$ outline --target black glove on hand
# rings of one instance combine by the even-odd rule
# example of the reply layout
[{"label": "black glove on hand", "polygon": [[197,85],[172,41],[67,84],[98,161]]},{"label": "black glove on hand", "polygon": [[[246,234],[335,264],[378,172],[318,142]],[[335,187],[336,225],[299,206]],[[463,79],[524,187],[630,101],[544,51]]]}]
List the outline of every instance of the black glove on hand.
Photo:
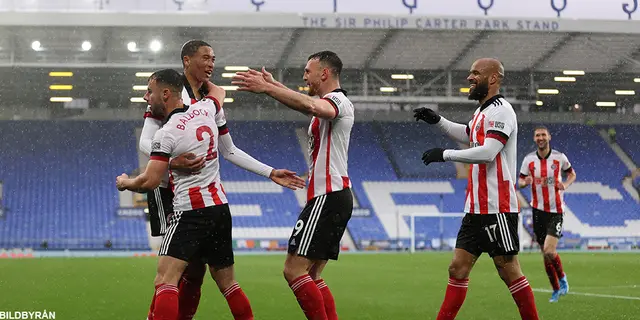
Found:
[{"label": "black glove on hand", "polygon": [[414,112],[414,116],[417,120],[415,121],[422,120],[430,124],[435,124],[439,122],[441,118],[441,116],[431,109],[423,107],[422,108],[418,108],[413,110]]},{"label": "black glove on hand", "polygon": [[443,157],[443,155],[444,149],[440,148],[435,148],[427,150],[423,154],[422,158],[424,165],[428,165],[433,162],[443,162],[445,161]]}]

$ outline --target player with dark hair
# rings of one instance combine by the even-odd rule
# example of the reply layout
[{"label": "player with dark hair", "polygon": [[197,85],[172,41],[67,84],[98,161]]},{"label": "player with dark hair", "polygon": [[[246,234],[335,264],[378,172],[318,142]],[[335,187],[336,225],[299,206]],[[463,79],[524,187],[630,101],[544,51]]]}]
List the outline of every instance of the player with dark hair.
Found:
[{"label": "player with dark hair", "polygon": [[[215,57],[212,47],[207,42],[200,40],[190,40],[184,44],[181,50],[181,59],[184,73],[181,77],[183,85],[181,95],[184,104],[189,105],[195,103],[205,97],[209,90],[207,83],[213,71]],[[180,315],[178,320],[189,320],[193,318],[199,304],[201,293],[201,288],[206,271],[206,266],[200,261],[192,261],[187,267],[179,284],[180,290]],[[173,211],[173,194],[167,174],[160,186],[147,194],[151,232],[152,236],[161,236],[165,234],[168,227],[168,222]],[[151,143],[154,135],[162,126],[163,118],[152,113],[148,105],[139,145],[140,151],[149,157],[151,150]],[[188,173],[198,171],[205,163],[204,157],[196,157],[191,153],[186,153],[170,160],[170,169]],[[148,316],[148,320],[153,320],[152,310],[155,308],[152,302]]]},{"label": "player with dark hair", "polygon": [[[537,146],[537,151],[531,152],[523,159],[518,184],[520,188],[531,185],[532,196],[531,205],[533,209],[533,223],[535,237],[543,253],[545,268],[553,290],[550,302],[557,302],[560,296],[568,294],[569,286],[557,249],[558,242],[562,235],[563,213],[563,192],[576,180],[576,174],[565,154],[552,149],[550,145],[551,135],[547,127],[539,126],[534,129],[534,141]],[[567,180],[562,182],[562,173],[567,174]]]},{"label": "player with dark hair", "polygon": [[342,61],[334,52],[322,51],[309,56],[303,78],[309,88],[308,95],[293,91],[274,79],[263,67],[262,72],[252,70],[237,73],[232,83],[240,86],[238,90],[266,94],[292,109],[313,117],[309,129],[309,154],[310,164],[307,191],[307,204],[300,214],[290,238],[288,252],[283,273],[307,319],[338,319],[334,299],[331,292],[320,275],[330,259],[337,260],[340,249],[340,242],[353,210],[353,201],[350,181],[347,170],[348,149],[351,131],[354,121],[354,107],[340,87],[339,76],[342,69]]},{"label": "player with dark hair", "polygon": [[515,113],[510,103],[498,93],[504,76],[504,68],[498,60],[485,58],[474,61],[467,79],[470,84],[469,100],[478,100],[480,105],[475,112],[471,121],[466,125],[451,122],[427,107],[414,110],[415,118],[438,126],[453,139],[462,143],[469,143],[470,148],[463,150],[444,150],[439,147],[425,151],[422,158],[425,165],[435,162],[454,161],[470,164],[464,217],[457,238],[453,259],[449,267],[449,282],[443,303],[437,317],[438,320],[454,319],[465,300],[471,271],[476,261],[483,252],[488,252],[492,258],[501,278],[508,287],[519,310],[522,319],[530,320],[538,318],[533,292],[526,278],[522,273],[517,256],[519,250],[518,225],[518,214],[520,210],[515,191],[516,179],[516,154],[518,125]]},{"label": "player with dark hair", "polygon": [[[155,281],[156,292],[152,317],[157,320],[176,320],[179,312],[178,284],[187,265],[198,259],[208,264],[211,275],[227,300],[234,319],[251,320],[253,316],[249,301],[235,279],[231,228],[232,220],[220,177],[218,151],[230,162],[249,171],[269,178],[279,185],[293,189],[304,187],[304,181],[293,172],[281,169],[276,170],[256,160],[234,145],[226,125],[226,121],[220,101],[224,99],[224,90],[208,82],[209,93],[206,97],[190,106],[183,104],[182,95],[184,84],[182,75],[169,68],[155,73],[149,79],[148,90],[145,96],[155,116],[165,119],[165,125],[154,135],[150,160],[144,173],[131,180],[125,173],[115,179],[118,189],[137,191],[151,190],[157,188],[168,169],[175,193],[173,202],[174,212],[159,252],[158,271]],[[183,173],[169,170],[170,157],[188,152],[205,157],[205,165],[196,173]]]}]

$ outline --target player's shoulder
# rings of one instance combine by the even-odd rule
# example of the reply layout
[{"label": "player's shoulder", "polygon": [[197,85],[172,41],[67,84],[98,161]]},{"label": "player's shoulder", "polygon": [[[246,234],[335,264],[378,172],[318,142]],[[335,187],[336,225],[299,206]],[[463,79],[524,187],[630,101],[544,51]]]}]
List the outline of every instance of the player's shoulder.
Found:
[{"label": "player's shoulder", "polygon": [[338,106],[343,105],[353,105],[347,96],[347,91],[339,88],[339,89],[334,90],[326,94],[321,98],[325,99],[329,99],[330,100]]},{"label": "player's shoulder", "polygon": [[531,159],[532,158],[537,158],[536,152],[538,151],[532,151],[525,155],[524,159],[527,160]]},{"label": "player's shoulder", "polygon": [[491,107],[488,111],[490,115],[495,116],[516,120],[516,115],[512,105],[502,96],[498,96],[491,102],[490,107]]},{"label": "player's shoulder", "polygon": [[215,97],[209,96],[205,96],[204,98],[198,101],[192,105],[191,106],[192,109],[200,108],[204,108],[212,110],[216,113],[220,112],[222,109],[222,104]]},{"label": "player's shoulder", "polygon": [[555,149],[551,149],[551,156],[560,157],[566,157],[566,155],[562,152],[559,151]]}]

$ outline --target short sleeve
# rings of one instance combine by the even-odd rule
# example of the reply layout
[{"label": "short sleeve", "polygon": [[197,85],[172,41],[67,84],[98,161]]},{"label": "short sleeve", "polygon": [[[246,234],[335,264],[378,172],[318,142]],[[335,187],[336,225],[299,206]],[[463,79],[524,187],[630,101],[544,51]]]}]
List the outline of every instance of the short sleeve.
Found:
[{"label": "short sleeve", "polygon": [[322,99],[329,102],[334,109],[336,113],[336,119],[347,115],[353,114],[353,106],[349,100],[341,93],[336,93],[332,92],[324,96]]},{"label": "short sleeve", "polygon": [[508,109],[502,108],[497,111],[493,113],[488,115],[486,121],[487,129],[487,133],[486,138],[492,138],[497,140],[504,144],[507,142],[513,131],[516,124],[515,119],[512,113],[508,112]]},{"label": "short sleeve", "polygon": [[563,153],[561,157],[562,162],[561,165],[561,169],[565,172],[571,172],[572,170],[572,166],[567,157],[564,153]]},{"label": "short sleeve", "polygon": [[220,135],[224,135],[228,133],[229,131],[227,124],[226,119],[223,108],[220,108],[218,112],[216,113],[215,117],[215,121],[218,128],[219,134]]},{"label": "short sleeve", "polygon": [[174,149],[175,143],[175,139],[171,133],[166,130],[161,129],[157,131],[153,138],[151,147],[150,160],[168,161]]},{"label": "short sleeve", "polygon": [[525,177],[530,175],[530,172],[528,162],[526,156],[522,163],[520,171],[520,177]]}]

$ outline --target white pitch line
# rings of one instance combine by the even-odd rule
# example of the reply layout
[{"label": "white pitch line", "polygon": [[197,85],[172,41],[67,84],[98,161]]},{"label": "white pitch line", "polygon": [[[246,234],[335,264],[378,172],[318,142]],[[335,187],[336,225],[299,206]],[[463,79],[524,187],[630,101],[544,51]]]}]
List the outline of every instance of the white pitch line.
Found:
[{"label": "white pitch line", "polygon": [[629,285],[611,286],[595,286],[583,287],[579,287],[579,290],[592,289],[602,289],[621,288],[640,288],[640,285],[635,284],[633,285]]},{"label": "white pitch line", "polygon": [[[603,294],[583,293],[570,291],[568,294],[573,295],[578,295],[594,297],[609,298],[619,299],[632,300],[640,300],[640,297],[627,296],[611,295]],[[554,291],[548,289],[544,289],[534,288],[535,289],[531,289],[535,292],[545,292],[550,293]]]}]

